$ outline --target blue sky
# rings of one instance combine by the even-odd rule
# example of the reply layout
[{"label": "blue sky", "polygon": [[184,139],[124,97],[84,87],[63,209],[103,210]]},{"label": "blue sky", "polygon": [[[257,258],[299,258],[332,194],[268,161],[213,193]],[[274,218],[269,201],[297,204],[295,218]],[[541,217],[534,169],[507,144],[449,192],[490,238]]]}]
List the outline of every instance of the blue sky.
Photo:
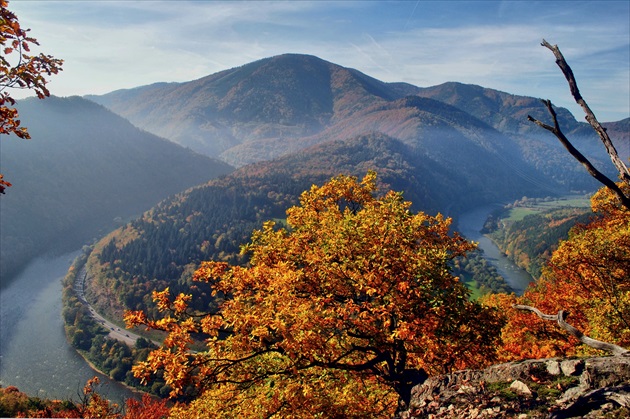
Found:
[{"label": "blue sky", "polygon": [[580,121],[584,114],[573,102],[564,79],[554,61],[552,53],[539,45],[543,38],[559,46],[575,73],[582,93],[601,121],[619,120],[630,116],[630,0],[608,1],[252,1],[245,2],[195,1],[57,1],[11,0],[9,7],[40,42],[42,51],[65,60],[64,71],[50,83],[51,93],[61,96],[96,94],[163,81],[187,81],[263,58],[285,53],[311,54],[343,66],[357,69],[371,76],[387,82],[401,81],[424,87],[451,81],[475,84],[517,94],[551,99],[554,104],[569,108]]}]

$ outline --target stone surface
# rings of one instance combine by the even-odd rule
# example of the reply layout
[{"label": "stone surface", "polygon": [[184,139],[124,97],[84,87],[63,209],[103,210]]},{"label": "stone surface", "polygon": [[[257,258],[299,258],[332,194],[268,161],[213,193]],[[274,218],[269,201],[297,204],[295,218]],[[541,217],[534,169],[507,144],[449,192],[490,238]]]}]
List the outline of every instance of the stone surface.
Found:
[{"label": "stone surface", "polygon": [[510,386],[510,388],[523,395],[529,396],[533,395],[530,389],[526,384],[519,380],[515,380]]},{"label": "stone surface", "polygon": [[483,370],[465,370],[446,375],[431,377],[412,390],[412,399],[409,410],[398,416],[405,419],[428,418],[549,418],[557,419],[573,417],[596,418],[604,416],[611,418],[621,418],[630,417],[630,356],[615,356],[578,359],[553,359],[531,360],[494,365]]},{"label": "stone surface", "polygon": [[557,360],[553,359],[546,362],[547,370],[548,373],[552,375],[557,375],[561,374],[560,364]]},{"label": "stone surface", "polygon": [[560,363],[560,368],[563,374],[567,376],[578,375],[583,371],[584,367],[584,361],[579,359],[573,359],[571,360],[565,360]]}]

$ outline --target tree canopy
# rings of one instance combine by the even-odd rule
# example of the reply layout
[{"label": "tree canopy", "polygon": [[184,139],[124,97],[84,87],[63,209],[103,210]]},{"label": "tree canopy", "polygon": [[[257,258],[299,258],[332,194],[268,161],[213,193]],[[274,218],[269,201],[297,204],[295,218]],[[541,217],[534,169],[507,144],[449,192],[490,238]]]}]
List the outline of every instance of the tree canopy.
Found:
[{"label": "tree canopy", "polygon": [[[0,0],[0,46],[1,50],[0,61],[0,134],[13,134],[23,139],[29,139],[30,136],[26,128],[21,126],[17,109],[14,106],[16,101],[6,89],[28,89],[34,91],[38,98],[43,99],[51,94],[46,86],[47,82],[46,77],[60,72],[64,61],[45,54],[31,55],[31,46],[40,44],[36,39],[28,35],[29,29],[23,29],[20,24],[16,15],[8,9],[8,0]],[[4,193],[5,188],[12,185],[4,179],[0,173],[0,193]]]},{"label": "tree canopy", "polygon": [[[555,326],[551,326],[529,313],[517,311],[511,308],[514,304],[533,306],[546,313],[554,313],[565,309],[569,314],[569,321],[582,332],[593,338],[626,347],[630,346],[630,241],[630,211],[621,204],[616,193],[605,187],[591,197],[592,211],[598,215],[587,224],[578,224],[570,231],[568,239],[561,242],[554,252],[539,281],[531,285],[522,297],[503,295],[487,296],[488,303],[507,315],[507,322],[503,329],[503,344],[500,356],[505,360],[528,358],[541,358],[589,353],[594,350],[578,345],[577,340]],[[618,187],[627,194],[630,189],[620,181]]]},{"label": "tree canopy", "polygon": [[[170,332],[162,347],[152,353],[146,361],[134,367],[136,374],[146,379],[159,370],[176,393],[192,381],[204,392],[189,408],[246,417],[280,412],[283,416],[315,417],[320,412],[338,412],[345,417],[390,416],[398,406],[410,401],[411,388],[432,374],[468,367],[479,367],[492,357],[500,326],[494,312],[470,301],[468,289],[450,272],[449,261],[475,247],[456,233],[449,232],[450,219],[412,212],[400,193],[391,191],[376,198],[376,173],[370,172],[360,181],[355,177],[337,176],[321,187],[315,186],[301,195],[300,204],[288,209],[285,229],[270,221],[253,233],[251,241],[241,251],[251,257],[248,266],[231,266],[223,262],[204,262],[195,274],[195,280],[209,283],[220,302],[214,313],[197,313],[187,307],[190,297],[182,293],[171,299],[168,288],[153,295],[166,316],[159,320],[149,320],[143,312],[127,312],[126,319],[129,324],[143,324]],[[192,333],[201,333],[209,337],[203,351],[191,353]]]}]

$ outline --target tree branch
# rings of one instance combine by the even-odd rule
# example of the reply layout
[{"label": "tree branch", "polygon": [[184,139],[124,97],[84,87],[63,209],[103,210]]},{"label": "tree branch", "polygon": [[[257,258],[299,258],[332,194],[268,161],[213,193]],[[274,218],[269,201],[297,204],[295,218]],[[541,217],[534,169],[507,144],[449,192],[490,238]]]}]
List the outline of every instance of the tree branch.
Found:
[{"label": "tree branch", "polygon": [[560,128],[556,113],[550,100],[542,100],[553,119],[553,126],[548,125],[528,115],[528,120],[549,131],[555,135],[561,143],[578,162],[583,165],[586,169],[594,178],[614,192],[620,200],[623,206],[630,209],[630,198],[625,195],[615,182],[596,169],[588,159],[578,150],[571,143],[566,137]]},{"label": "tree branch", "polygon": [[604,127],[600,124],[592,111],[580,93],[572,70],[564,58],[557,45],[552,45],[543,39],[541,45],[552,51],[556,59],[556,63],[563,73],[569,85],[571,93],[576,103],[582,107],[586,115],[585,119],[593,128],[597,133],[607,150],[612,162],[617,169],[621,180],[630,186],[630,172],[628,168],[620,158],[613,144]]},{"label": "tree branch", "polygon": [[591,338],[585,335],[573,326],[567,323],[565,319],[568,314],[564,310],[560,310],[557,315],[551,315],[542,313],[540,310],[534,307],[525,305],[513,305],[513,308],[521,310],[532,311],[542,319],[550,321],[556,321],[560,327],[579,340],[584,344],[593,348],[606,351],[611,352],[615,355],[621,355],[630,356],[630,351],[620,346]]}]

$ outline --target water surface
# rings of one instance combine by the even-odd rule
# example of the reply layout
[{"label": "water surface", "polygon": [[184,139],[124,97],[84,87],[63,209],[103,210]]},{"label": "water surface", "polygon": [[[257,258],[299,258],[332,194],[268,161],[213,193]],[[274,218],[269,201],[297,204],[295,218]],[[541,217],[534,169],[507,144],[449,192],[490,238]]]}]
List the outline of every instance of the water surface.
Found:
[{"label": "water surface", "polygon": [[61,314],[62,305],[61,300],[62,286],[61,282],[73,260],[80,252],[74,252],[57,257],[36,259],[20,274],[5,287],[0,288],[0,384],[4,387],[13,385],[29,395],[57,399],[69,399],[78,400],[78,393],[89,379],[96,375],[100,378],[102,385],[99,391],[108,398],[119,403],[134,394],[128,389],[91,369],[85,361],[68,343],[65,336]]},{"label": "water surface", "polygon": [[491,240],[486,237],[480,232],[488,216],[496,206],[487,206],[474,209],[460,216],[457,221],[458,225],[456,229],[468,239],[473,241],[478,242],[478,247],[482,249],[485,257],[497,270],[500,275],[504,277],[507,282],[517,295],[522,295],[527,286],[533,279],[529,273],[515,264],[505,256]]}]

